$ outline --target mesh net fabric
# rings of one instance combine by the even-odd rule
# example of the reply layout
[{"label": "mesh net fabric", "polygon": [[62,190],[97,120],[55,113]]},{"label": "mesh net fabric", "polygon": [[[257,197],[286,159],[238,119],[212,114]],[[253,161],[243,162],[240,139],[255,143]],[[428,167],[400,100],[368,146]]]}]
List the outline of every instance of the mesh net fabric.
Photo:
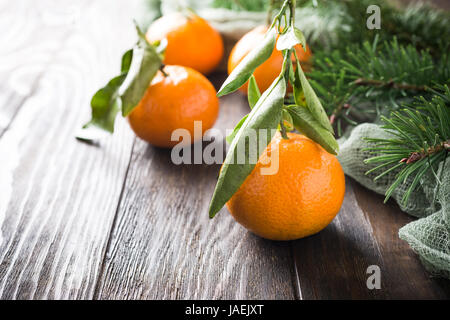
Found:
[{"label": "mesh net fabric", "polygon": [[[402,204],[401,200],[412,180],[407,180],[405,184],[399,186],[392,196],[397,202],[402,210],[420,219],[406,225],[399,230],[399,237],[408,242],[411,247],[420,257],[424,265],[433,275],[446,277],[450,279],[450,161],[448,158],[445,162],[441,162],[436,171],[436,175],[441,180],[440,184],[431,170],[421,180],[420,184],[411,195],[406,205]],[[354,128],[347,138],[340,138],[340,153],[338,157],[346,174],[350,176],[369,189],[381,194],[385,193],[386,189],[391,185],[397,172],[392,172],[376,181],[372,179],[381,172],[364,174],[375,165],[364,164],[364,160],[374,155],[364,150],[371,145],[364,138],[368,137],[375,138],[388,138],[389,134],[379,126],[375,124],[364,123]]]}]

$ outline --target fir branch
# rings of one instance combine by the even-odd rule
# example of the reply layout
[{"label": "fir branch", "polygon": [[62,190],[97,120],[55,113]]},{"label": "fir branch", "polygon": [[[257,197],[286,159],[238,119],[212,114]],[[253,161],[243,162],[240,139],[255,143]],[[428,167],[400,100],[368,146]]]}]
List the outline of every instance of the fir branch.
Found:
[{"label": "fir branch", "polygon": [[[446,11],[437,9],[423,3],[413,3],[405,7],[397,7],[392,5],[389,1],[383,0],[348,0],[339,2],[341,14],[346,24],[347,32],[340,32],[334,47],[336,49],[345,49],[348,43],[361,43],[365,41],[371,42],[377,37],[382,41],[390,41],[395,35],[400,43],[406,45],[411,44],[419,50],[429,50],[432,55],[437,58],[449,48],[450,28],[450,13]],[[381,10],[382,24],[381,29],[370,30],[365,27],[367,17],[366,10],[369,5],[375,5],[379,6]],[[320,1],[318,7],[331,7],[336,2],[330,1]],[[323,19],[328,19],[325,15]]]},{"label": "fir branch", "polygon": [[380,44],[379,45],[376,38],[373,43],[366,42],[359,46],[351,46],[344,51],[335,50],[331,53],[323,52],[316,53],[314,61],[315,69],[309,74],[313,87],[317,91],[328,114],[336,126],[338,135],[343,134],[340,128],[347,124],[354,124],[362,122],[375,120],[377,116],[386,115],[390,111],[395,110],[403,102],[410,100],[415,96],[422,95],[429,98],[432,94],[429,88],[438,83],[446,84],[450,82],[450,61],[445,54],[436,62],[428,52],[416,50],[412,45],[404,46],[399,44],[397,40]]},{"label": "fir branch", "polygon": [[393,137],[385,139],[366,138],[375,146],[365,149],[376,156],[365,160],[366,164],[379,164],[365,174],[368,174],[383,169],[382,173],[374,178],[377,180],[391,172],[398,170],[393,183],[386,191],[386,202],[399,185],[405,183],[409,177],[410,184],[403,196],[401,202],[406,203],[424,175],[430,170],[434,170],[440,162],[445,160],[450,150],[450,91],[448,86],[440,86],[438,91],[432,90],[436,93],[430,100],[423,97],[416,98],[415,102],[398,111],[394,111],[389,118],[383,116],[384,128]]},{"label": "fir branch", "polygon": [[[438,57],[448,49],[450,34],[450,13],[419,3],[415,3],[403,8],[395,7],[387,0],[359,0],[329,1],[297,0],[299,20],[298,26],[304,33],[310,46],[314,48],[344,50],[349,43],[361,43],[365,41],[372,42],[377,36],[381,41],[390,40],[396,35],[400,44],[411,44],[420,50],[428,48],[434,57]],[[262,12],[268,10],[270,0],[212,0],[211,6],[217,8],[225,8],[237,11],[251,11]],[[366,10],[369,5],[378,5],[381,10],[382,24],[381,29],[370,30],[366,28],[366,20],[368,16]],[[278,8],[282,5],[283,1],[275,0],[274,7]]]},{"label": "fir branch", "polygon": [[436,9],[424,3],[418,3],[416,4],[411,4],[404,9],[393,11],[390,16],[384,17],[384,26],[387,34],[395,34],[398,38],[400,43],[409,43],[420,49],[429,49],[432,55],[437,57],[448,50],[449,46],[450,32],[450,13],[447,11]]},{"label": "fir branch", "polygon": [[450,151],[450,140],[447,140],[423,150],[418,152],[417,151],[413,152],[409,155],[409,157],[401,159],[400,162],[401,163],[405,162],[407,164],[413,163],[440,152],[445,150],[446,152]]},{"label": "fir branch", "polygon": [[354,81],[354,84],[360,86],[372,86],[380,88],[390,88],[402,90],[424,91],[426,91],[428,87],[424,85],[422,86],[415,85],[411,84],[400,83],[396,83],[391,79],[388,81],[383,81],[379,80],[369,79],[358,78],[358,79]]}]

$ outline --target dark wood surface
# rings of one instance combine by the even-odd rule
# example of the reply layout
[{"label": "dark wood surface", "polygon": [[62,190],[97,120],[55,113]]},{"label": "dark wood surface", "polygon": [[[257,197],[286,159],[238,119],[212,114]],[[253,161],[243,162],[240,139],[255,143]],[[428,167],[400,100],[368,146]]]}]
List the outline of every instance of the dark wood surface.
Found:
[{"label": "dark wood surface", "polygon": [[[79,1],[68,4],[61,1],[0,1],[0,24],[5,33],[0,33],[0,140],[0,299],[295,299],[450,298],[450,285],[448,280],[430,278],[409,246],[398,238],[397,230],[412,219],[391,203],[384,205],[381,198],[348,178],[344,204],[336,219],[321,233],[308,238],[290,242],[275,242],[262,239],[250,233],[234,221],[224,208],[213,221],[207,217],[207,208],[219,169],[219,165],[172,165],[169,150],[155,148],[136,138],[123,120],[119,119],[115,134],[97,144],[80,143],[73,138],[81,124],[89,118],[89,100],[94,91],[117,72],[121,53],[133,44],[135,37],[131,18],[136,10],[126,1]],[[230,128],[249,110],[245,98],[237,93],[221,99],[220,117],[215,126],[223,131]],[[368,266],[376,264],[381,268],[381,290],[369,290],[366,285]],[[222,73],[209,77],[217,87],[225,79]]]}]

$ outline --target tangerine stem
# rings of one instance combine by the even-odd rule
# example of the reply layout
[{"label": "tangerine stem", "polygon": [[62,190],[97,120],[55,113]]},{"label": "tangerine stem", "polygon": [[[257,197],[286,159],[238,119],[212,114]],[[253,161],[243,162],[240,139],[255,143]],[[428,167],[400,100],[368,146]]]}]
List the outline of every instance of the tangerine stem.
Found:
[{"label": "tangerine stem", "polygon": [[290,7],[290,21],[292,26],[296,25],[295,24],[295,14],[296,0],[291,0],[289,1]]},{"label": "tangerine stem", "polygon": [[163,75],[164,77],[168,77],[168,74],[164,71],[165,65],[166,64],[161,64],[160,68],[159,69]]},{"label": "tangerine stem", "polygon": [[280,122],[280,132],[282,136],[282,138],[287,140],[288,139],[290,138],[288,137],[286,132],[287,132],[286,128],[285,128],[283,119],[281,119]]},{"label": "tangerine stem", "polygon": [[270,29],[275,26],[276,23],[282,15],[284,15],[286,9],[288,4],[289,4],[289,0],[285,0],[280,10],[276,16],[275,17],[272,23],[269,28]]}]

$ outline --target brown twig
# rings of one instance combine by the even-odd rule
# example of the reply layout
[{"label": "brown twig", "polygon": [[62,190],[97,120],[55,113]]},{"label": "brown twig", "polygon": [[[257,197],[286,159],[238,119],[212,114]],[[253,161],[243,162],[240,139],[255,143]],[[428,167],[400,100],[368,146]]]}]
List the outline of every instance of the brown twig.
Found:
[{"label": "brown twig", "polygon": [[409,157],[401,159],[400,162],[408,164],[416,162],[424,158],[441,151],[444,150],[448,152],[450,151],[450,140],[447,140],[435,146],[430,147],[426,150],[423,150],[419,152],[412,152],[409,156]]},{"label": "brown twig", "polygon": [[354,81],[355,86],[356,85],[363,86],[373,86],[383,88],[391,88],[403,90],[424,91],[425,91],[429,88],[426,86],[420,86],[411,84],[399,83],[394,82],[393,80],[385,81],[370,79],[366,79],[360,78]]},{"label": "brown twig", "polygon": [[353,107],[351,105],[347,103],[342,103],[344,104],[341,104],[336,108],[335,109],[331,115],[329,119],[331,124],[335,124],[334,123],[337,117],[343,109],[349,109]]},{"label": "brown twig", "polygon": [[159,69],[163,75],[164,77],[168,77],[168,75],[164,70],[165,66],[166,66],[165,64],[161,64],[160,68]]}]

